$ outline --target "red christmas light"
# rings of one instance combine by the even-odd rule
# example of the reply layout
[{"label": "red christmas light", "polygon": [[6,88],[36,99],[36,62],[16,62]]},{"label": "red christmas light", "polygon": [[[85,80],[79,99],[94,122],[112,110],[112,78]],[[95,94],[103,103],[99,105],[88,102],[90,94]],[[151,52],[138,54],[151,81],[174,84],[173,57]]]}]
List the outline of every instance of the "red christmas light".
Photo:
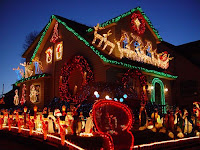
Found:
[{"label": "red christmas light", "polygon": [[25,93],[26,89],[26,85],[24,83],[23,85],[22,92],[22,96],[20,102],[22,106],[26,101],[25,97],[26,95],[26,91]]},{"label": "red christmas light", "polygon": [[146,28],[145,27],[145,20],[141,14],[137,13],[133,13],[131,17],[131,23],[132,27],[134,30],[135,31],[140,35],[144,33]]},{"label": "red christmas light", "polygon": [[132,111],[124,104],[119,102],[108,100],[98,100],[93,106],[92,113],[94,124],[97,130],[100,134],[101,136],[105,138],[108,142],[109,149],[114,149],[113,139],[111,135],[107,132],[106,132],[99,126],[97,121],[99,118],[100,117],[96,115],[100,108],[107,106],[113,106],[122,109],[123,113],[124,111],[125,113],[128,118],[127,120],[128,120],[126,124],[125,123],[120,134],[128,132],[131,136],[131,142],[130,149],[132,149],[134,145],[134,138],[132,134],[132,132],[130,132],[130,130],[132,127],[133,122],[133,118]]},{"label": "red christmas light", "polygon": [[52,36],[50,40],[50,42],[55,43],[56,43],[57,39],[59,38],[58,31],[58,24],[57,20],[54,27],[54,31]]},{"label": "red christmas light", "polygon": [[89,82],[93,81],[93,73],[90,68],[89,65],[86,60],[83,56],[75,56],[74,58],[64,65],[64,66],[61,71],[61,73],[62,81],[61,81],[59,86],[60,96],[62,100],[70,101],[71,100],[76,103],[80,103],[82,101],[87,98],[88,95],[83,93],[81,96],[80,93],[76,93],[75,95],[72,95],[69,90],[69,81],[70,75],[73,70],[78,69],[81,71],[82,77],[84,77],[84,73],[86,72],[86,78],[83,82],[80,88],[80,92],[81,91],[83,87],[89,84]]},{"label": "red christmas light", "polygon": [[141,84],[140,85],[141,96],[140,98],[143,103],[146,103],[147,98],[146,94],[143,89],[143,86],[146,86],[147,84],[146,78],[140,71],[136,70],[128,70],[124,75],[122,79],[122,83],[124,84],[124,87],[126,87],[129,80],[131,78],[137,79],[138,78]]}]

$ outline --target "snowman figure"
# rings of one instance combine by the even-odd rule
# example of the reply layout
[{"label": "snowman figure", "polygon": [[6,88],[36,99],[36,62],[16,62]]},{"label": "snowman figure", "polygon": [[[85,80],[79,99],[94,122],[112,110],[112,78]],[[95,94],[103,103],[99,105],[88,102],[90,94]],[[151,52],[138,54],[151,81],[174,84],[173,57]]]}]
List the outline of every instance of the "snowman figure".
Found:
[{"label": "snowman figure", "polygon": [[15,93],[14,99],[13,103],[16,105],[20,104],[19,103],[18,88],[17,90],[16,88]]}]

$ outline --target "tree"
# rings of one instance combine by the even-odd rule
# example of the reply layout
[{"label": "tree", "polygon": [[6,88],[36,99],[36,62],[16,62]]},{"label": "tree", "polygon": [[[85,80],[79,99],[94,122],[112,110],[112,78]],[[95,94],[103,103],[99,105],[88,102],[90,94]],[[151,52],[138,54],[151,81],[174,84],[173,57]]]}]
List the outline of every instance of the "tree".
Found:
[{"label": "tree", "polygon": [[33,31],[31,32],[26,36],[25,41],[23,45],[23,49],[26,51],[28,48],[33,42],[36,38],[38,34],[38,31]]}]

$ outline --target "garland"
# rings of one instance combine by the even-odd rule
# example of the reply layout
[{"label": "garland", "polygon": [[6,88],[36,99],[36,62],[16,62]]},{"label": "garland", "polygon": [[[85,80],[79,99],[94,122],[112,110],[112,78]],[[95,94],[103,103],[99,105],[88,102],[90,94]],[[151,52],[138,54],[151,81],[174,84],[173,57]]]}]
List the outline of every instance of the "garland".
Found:
[{"label": "garland", "polygon": [[43,74],[37,74],[34,76],[32,76],[27,78],[23,78],[15,83],[16,87],[19,83],[22,83],[29,80],[38,79],[44,77],[49,76],[49,75],[45,73]]},{"label": "garland", "polygon": [[88,95],[88,92],[80,93],[78,92],[74,95],[71,94],[69,90],[69,81],[70,75],[73,70],[78,69],[81,71],[82,76],[83,78],[85,71],[87,74],[86,73],[86,78],[82,83],[82,84],[80,88],[80,91],[86,86],[90,83],[89,82],[93,81],[93,73],[90,68],[89,65],[86,60],[83,56],[75,56],[72,60],[65,64],[61,71],[61,75],[62,79],[60,83],[59,88],[61,100],[65,100],[68,102],[72,100],[73,102],[78,103],[79,103],[86,99]]}]

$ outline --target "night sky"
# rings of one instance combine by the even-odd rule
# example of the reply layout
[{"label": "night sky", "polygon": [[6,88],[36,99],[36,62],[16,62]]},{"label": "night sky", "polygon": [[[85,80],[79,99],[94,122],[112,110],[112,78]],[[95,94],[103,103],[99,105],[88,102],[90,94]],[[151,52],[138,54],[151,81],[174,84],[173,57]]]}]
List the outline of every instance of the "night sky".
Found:
[{"label": "night sky", "polygon": [[48,22],[52,14],[59,15],[66,18],[91,26],[101,23],[115,17],[136,7],[140,6],[151,21],[154,26],[159,32],[163,40],[175,45],[178,45],[198,40],[200,40],[200,0],[103,0],[99,1],[95,0],[59,0],[55,1],[51,0],[0,0],[0,12],[1,16],[0,27],[0,68],[1,72],[0,77],[0,95],[2,92],[3,83],[5,87],[4,93],[12,89],[11,84],[15,83],[17,79],[17,74],[11,69],[18,67],[20,62],[24,62],[21,56],[24,51],[23,46],[26,35],[33,31],[37,31],[40,32]]}]

